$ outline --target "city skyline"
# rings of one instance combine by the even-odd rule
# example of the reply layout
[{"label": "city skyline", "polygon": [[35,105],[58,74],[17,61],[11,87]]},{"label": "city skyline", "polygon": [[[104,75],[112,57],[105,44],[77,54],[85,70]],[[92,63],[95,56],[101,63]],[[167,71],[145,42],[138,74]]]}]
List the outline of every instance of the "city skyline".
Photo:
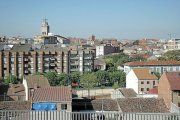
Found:
[{"label": "city skyline", "polygon": [[88,1],[79,0],[77,1],[60,1],[56,0],[43,2],[42,0],[36,1],[35,0],[31,1],[17,0],[19,1],[2,0],[0,6],[1,21],[0,24],[0,35],[10,36],[14,36],[33,37],[36,35],[40,34],[40,28],[42,19],[47,18],[50,26],[50,30],[52,33],[61,35],[67,37],[80,37],[87,38],[93,34],[97,36],[97,38],[106,38],[129,39],[154,38],[166,39],[170,38],[169,33],[174,38],[180,38],[180,26],[179,22],[180,20],[179,9],[180,1],[178,0],[153,0],[149,1],[141,0],[134,2],[132,0],[126,1],[120,0],[116,0],[112,1],[104,0],[94,1],[96,0]]}]

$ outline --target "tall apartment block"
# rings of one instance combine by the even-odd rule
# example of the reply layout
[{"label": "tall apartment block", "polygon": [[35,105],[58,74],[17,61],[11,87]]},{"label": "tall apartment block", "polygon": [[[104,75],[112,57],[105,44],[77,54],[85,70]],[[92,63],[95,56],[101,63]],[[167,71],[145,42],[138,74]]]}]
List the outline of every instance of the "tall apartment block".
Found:
[{"label": "tall apartment block", "polygon": [[2,49],[0,52],[0,77],[2,78],[6,78],[6,76],[11,75],[9,74],[14,75],[18,77],[19,78],[23,77],[25,75],[34,74],[38,72],[42,73],[50,71],[53,71],[59,73],[69,73],[73,72],[78,71],[82,73],[86,71],[93,71],[94,67],[94,52],[91,50],[78,50],[76,51],[70,50],[63,48],[63,49],[57,45],[49,45],[33,46],[29,44],[25,44],[23,45],[15,44],[17,45],[12,45],[8,48],[9,47],[3,47],[9,49]]},{"label": "tall apartment block", "polygon": [[69,55],[70,63],[69,61],[70,65],[69,64],[70,68],[70,73],[77,71],[82,72],[80,73],[86,72],[90,72],[94,70],[94,60],[95,52],[93,50],[87,49],[80,49],[78,50],[71,50],[70,53],[70,57]]}]

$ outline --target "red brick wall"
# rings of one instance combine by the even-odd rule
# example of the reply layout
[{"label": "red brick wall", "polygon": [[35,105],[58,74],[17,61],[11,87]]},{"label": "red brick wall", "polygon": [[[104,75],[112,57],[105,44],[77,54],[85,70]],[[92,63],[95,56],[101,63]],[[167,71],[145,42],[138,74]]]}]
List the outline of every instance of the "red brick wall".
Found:
[{"label": "red brick wall", "polygon": [[170,105],[172,101],[172,91],[170,90],[170,86],[168,81],[166,77],[166,76],[165,72],[161,77],[159,81],[158,89],[158,93],[159,97],[163,97],[166,104],[169,109],[170,107]]}]

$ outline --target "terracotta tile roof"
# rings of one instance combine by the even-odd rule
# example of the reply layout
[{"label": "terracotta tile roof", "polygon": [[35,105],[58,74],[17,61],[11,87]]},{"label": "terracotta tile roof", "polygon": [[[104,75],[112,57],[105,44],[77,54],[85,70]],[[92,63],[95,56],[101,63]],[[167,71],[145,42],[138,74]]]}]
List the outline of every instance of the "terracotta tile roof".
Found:
[{"label": "terracotta tile roof", "polygon": [[131,88],[122,88],[118,90],[123,94],[123,95],[125,98],[134,97],[138,96],[137,95],[137,93]]},{"label": "terracotta tile roof", "polygon": [[133,62],[129,62],[124,64],[124,65],[133,66],[151,66],[164,65],[180,65],[180,61],[135,61]]},{"label": "terracotta tile roof", "polygon": [[0,102],[0,110],[31,110],[31,102],[29,101],[3,101],[5,102]]},{"label": "terracotta tile roof", "polygon": [[65,86],[60,86],[56,87],[51,87],[43,88],[39,88],[34,91],[34,94],[32,100],[33,98],[33,102],[57,102],[68,101],[72,101],[72,96],[71,89],[69,87]]},{"label": "terracotta tile roof", "polygon": [[169,112],[165,104],[163,99],[159,98],[121,98],[117,100],[119,101],[118,102],[120,107],[123,113],[124,112],[130,112],[145,113],[165,113]]},{"label": "terracotta tile roof", "polygon": [[7,95],[25,95],[25,90],[24,92],[25,89],[23,85],[24,84],[14,84],[10,85],[10,86],[8,90]]},{"label": "terracotta tile roof", "polygon": [[103,105],[103,110],[106,111],[118,111],[118,105],[116,101],[111,99],[94,99],[96,100],[92,100],[91,102],[93,109],[93,110],[100,111],[102,110],[102,103]]},{"label": "terracotta tile roof", "polygon": [[48,79],[42,75],[28,75],[30,76],[25,76],[26,81],[27,79],[27,84],[28,88],[34,88],[35,84],[36,85],[39,87],[49,87],[50,85]]},{"label": "terracotta tile roof", "polygon": [[131,70],[133,70],[139,80],[156,80],[159,78],[155,77],[157,76],[153,74],[150,70],[151,69],[145,68],[134,68]]},{"label": "terracotta tile roof", "polygon": [[167,72],[163,74],[166,74],[166,76],[169,82],[171,90],[180,90],[180,72]]}]

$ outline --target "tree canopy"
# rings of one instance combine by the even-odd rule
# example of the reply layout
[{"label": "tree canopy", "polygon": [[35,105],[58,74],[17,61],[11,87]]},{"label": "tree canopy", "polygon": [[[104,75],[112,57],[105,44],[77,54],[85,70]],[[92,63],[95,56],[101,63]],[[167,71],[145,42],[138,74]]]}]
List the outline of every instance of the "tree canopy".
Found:
[{"label": "tree canopy", "polygon": [[173,51],[169,51],[163,54],[159,59],[159,60],[168,61],[180,61],[180,50],[171,50]]}]

